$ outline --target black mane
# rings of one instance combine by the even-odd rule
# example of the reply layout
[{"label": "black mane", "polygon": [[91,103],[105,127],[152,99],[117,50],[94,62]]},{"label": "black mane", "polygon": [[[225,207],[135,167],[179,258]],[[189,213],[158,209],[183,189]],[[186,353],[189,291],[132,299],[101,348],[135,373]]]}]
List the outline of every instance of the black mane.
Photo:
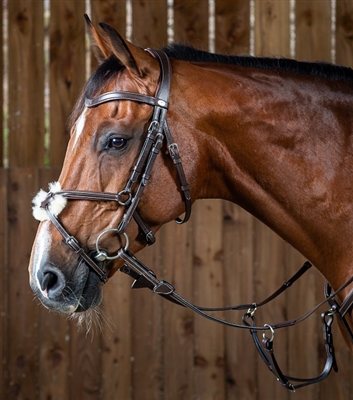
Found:
[{"label": "black mane", "polygon": [[163,49],[170,58],[193,62],[198,62],[219,63],[236,65],[248,67],[279,70],[310,75],[336,80],[353,81],[353,70],[348,67],[344,67],[322,62],[302,62],[291,59],[283,58],[256,57],[248,56],[228,55],[216,54],[196,49],[192,47],[180,44],[173,44]]}]

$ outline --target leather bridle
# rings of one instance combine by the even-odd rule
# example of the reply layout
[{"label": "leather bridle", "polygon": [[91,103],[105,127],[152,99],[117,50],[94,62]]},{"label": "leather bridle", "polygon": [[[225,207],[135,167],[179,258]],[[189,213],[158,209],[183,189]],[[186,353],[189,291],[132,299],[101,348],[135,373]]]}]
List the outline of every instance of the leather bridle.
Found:
[{"label": "leather bridle", "polygon": [[[257,326],[255,319],[256,310],[271,301],[286,290],[312,266],[307,261],[297,273],[274,293],[262,302],[222,308],[207,308],[195,306],[176,293],[174,288],[170,283],[158,279],[153,271],[148,268],[128,250],[129,242],[126,230],[132,218],[136,221],[148,245],[153,244],[155,240],[154,234],[141,217],[137,208],[144,190],[150,178],[153,165],[165,139],[168,147],[169,153],[175,165],[185,206],[185,215],[183,219],[176,219],[176,223],[184,223],[189,219],[191,212],[191,196],[183,168],[178,146],[173,140],[166,119],[168,107],[171,78],[171,67],[169,59],[165,53],[151,49],[146,50],[160,62],[160,82],[155,96],[149,96],[137,93],[122,91],[107,92],[92,99],[86,99],[85,106],[91,108],[112,101],[131,101],[146,104],[154,107],[153,115],[142,147],[136,163],[124,189],[118,193],[109,193],[75,190],[63,190],[53,193],[49,192],[46,198],[41,204],[41,208],[45,209],[50,220],[63,237],[66,244],[82,258],[93,271],[97,273],[104,284],[108,279],[106,272],[100,264],[104,261],[120,258],[124,261],[124,266],[119,270],[134,278],[133,288],[148,288],[167,299],[192,310],[202,316],[228,326],[249,330],[259,354],[270,370],[281,384],[291,391],[320,381],[326,378],[333,369],[337,372],[331,327],[335,314],[339,317],[348,333],[349,338],[353,344],[353,334],[345,318],[346,313],[351,310],[353,302],[353,289],[347,296],[340,306],[334,297],[353,282],[353,276],[334,293],[327,282],[325,286],[325,299],[310,311],[299,318],[272,325]],[[314,378],[297,378],[283,375],[274,355],[274,336],[277,329],[296,325],[309,317],[325,303],[330,303],[330,309],[321,315],[326,354],[326,362],[321,374]],[[51,211],[49,206],[57,194],[70,200],[114,201],[125,207],[125,212],[118,227],[105,229],[98,237],[96,243],[96,253],[93,258],[81,247],[77,239],[68,233],[56,216]],[[108,231],[125,236],[126,244],[114,255],[109,255],[99,247],[99,241]],[[227,310],[247,310],[243,316],[243,324],[239,324],[215,317],[209,312],[225,311]],[[258,336],[258,332],[262,332],[262,341]]]},{"label": "leather bridle", "polygon": [[[80,256],[99,276],[104,284],[108,279],[106,272],[98,263],[118,258],[118,255],[110,256],[103,250],[99,249],[99,242],[103,235],[113,231],[118,234],[127,236],[125,231],[133,217],[145,239],[147,246],[155,242],[154,234],[140,215],[137,209],[144,190],[150,179],[151,171],[165,139],[167,143],[169,154],[172,159],[176,169],[185,206],[185,214],[183,219],[178,218],[174,221],[180,224],[187,222],[191,214],[191,195],[182,164],[178,146],[173,140],[166,119],[166,114],[168,109],[171,78],[171,67],[169,58],[163,52],[151,49],[146,49],[152,56],[158,59],[160,66],[160,80],[156,96],[150,96],[138,93],[123,91],[108,92],[91,99],[86,98],[85,103],[86,107],[93,108],[107,102],[126,100],[146,104],[154,107],[153,115],[147,133],[146,137],[135,165],[124,189],[118,193],[113,193],[77,190],[63,190],[54,193],[50,192],[41,205],[47,212],[48,217],[64,238],[66,244]],[[125,207],[125,212],[119,225],[116,229],[108,228],[99,235],[96,244],[97,253],[93,259],[82,248],[76,238],[69,234],[50,209],[49,205],[56,195],[60,195],[69,200],[114,201]]]}]

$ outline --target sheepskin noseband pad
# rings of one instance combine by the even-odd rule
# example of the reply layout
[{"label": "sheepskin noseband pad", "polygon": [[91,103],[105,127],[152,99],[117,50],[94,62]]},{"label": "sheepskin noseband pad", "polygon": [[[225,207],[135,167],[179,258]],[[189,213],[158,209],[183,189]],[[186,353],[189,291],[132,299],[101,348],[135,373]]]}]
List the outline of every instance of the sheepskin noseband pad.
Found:
[{"label": "sheepskin noseband pad", "polygon": [[65,207],[67,203],[67,199],[59,193],[61,190],[61,186],[59,182],[54,182],[49,184],[49,192],[45,192],[42,188],[37,194],[32,201],[33,205],[32,209],[32,213],[35,219],[42,221],[49,220],[49,218],[45,208],[42,207],[42,203],[47,199],[50,194],[52,198],[50,202],[48,207],[50,211],[54,216],[58,216]]}]

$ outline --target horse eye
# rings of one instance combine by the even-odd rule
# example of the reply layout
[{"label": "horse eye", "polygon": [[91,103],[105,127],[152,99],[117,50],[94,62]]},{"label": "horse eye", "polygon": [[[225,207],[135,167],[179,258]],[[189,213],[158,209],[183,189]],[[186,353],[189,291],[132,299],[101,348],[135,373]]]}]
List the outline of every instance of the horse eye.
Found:
[{"label": "horse eye", "polygon": [[108,147],[116,150],[120,150],[124,148],[126,146],[127,140],[128,139],[118,137],[114,137],[110,139],[108,143]]}]

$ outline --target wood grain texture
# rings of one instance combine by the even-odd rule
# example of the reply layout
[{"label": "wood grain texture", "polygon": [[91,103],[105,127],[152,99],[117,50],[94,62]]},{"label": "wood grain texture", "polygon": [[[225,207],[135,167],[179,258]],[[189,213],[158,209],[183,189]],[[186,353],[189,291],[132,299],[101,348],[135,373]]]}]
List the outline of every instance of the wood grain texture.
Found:
[{"label": "wood grain texture", "polygon": [[9,399],[38,399],[39,377],[39,342],[38,338],[39,324],[39,310],[38,303],[34,300],[28,284],[28,275],[27,268],[31,247],[31,242],[34,238],[34,232],[37,225],[30,212],[31,197],[38,186],[37,174],[33,168],[12,168],[8,174],[7,216],[8,224],[8,260],[7,269],[8,279],[7,283],[8,303],[7,326],[6,326],[8,341],[6,345],[8,354],[6,367],[7,385],[4,398]]},{"label": "wood grain texture", "polygon": [[204,50],[208,50],[209,44],[208,18],[209,14],[208,5],[208,1],[186,0],[174,0],[174,38],[175,42],[185,43],[183,44],[191,45]]},{"label": "wood grain texture", "polygon": [[290,32],[289,26],[290,8],[289,0],[283,0],[279,1],[275,0],[255,0],[255,55],[262,56],[277,56],[288,57],[290,54],[290,48],[289,44]]},{"label": "wood grain texture", "polygon": [[132,319],[131,298],[133,295],[130,288],[131,282],[131,278],[121,273],[117,273],[104,287],[104,301],[101,308],[102,318],[101,349],[101,385],[100,392],[103,399],[124,399],[128,400],[132,399],[132,368],[133,364],[131,355],[133,351],[132,347]]},{"label": "wood grain texture", "polygon": [[353,3],[349,0],[336,0],[336,19],[337,23],[336,32],[336,62],[339,64],[348,66],[353,67]]},{"label": "wood grain texture", "polygon": [[80,92],[86,80],[85,49],[85,39],[84,20],[83,15],[85,11],[85,1],[77,1],[63,0],[50,2],[50,89],[50,136],[49,161],[51,166],[61,166],[65,155],[67,143],[69,139],[69,133],[67,123],[72,110]]},{"label": "wood grain texture", "polygon": [[247,0],[233,2],[226,0],[217,0],[215,6],[215,18],[216,26],[215,30],[216,52],[224,54],[249,54],[250,36],[250,2]]},{"label": "wood grain texture", "polygon": [[[223,202],[223,235],[224,267],[224,302],[225,306],[255,302],[254,237],[254,217],[236,205],[228,202]],[[257,354],[250,335],[248,331],[225,327],[225,352],[226,362],[225,366],[226,382],[226,399],[232,399],[253,400],[258,387],[256,367]],[[240,323],[244,312],[230,311],[225,313],[225,318],[230,321]]]},{"label": "wood grain texture", "polygon": [[7,376],[8,352],[7,353],[8,339],[7,325],[8,319],[8,291],[7,260],[8,238],[7,231],[8,233],[7,218],[7,200],[8,177],[8,169],[0,168],[0,194],[1,198],[0,207],[0,266],[1,264],[0,273],[0,361],[1,359],[0,368],[0,375],[2,382],[0,385],[0,398],[5,398],[5,380]]},{"label": "wood grain texture", "polygon": [[[3,167],[4,163],[4,156],[5,140],[4,123],[4,111],[3,109],[0,115],[0,130],[1,134],[0,141],[0,167]],[[3,77],[4,71],[5,62],[4,61],[4,35],[3,22],[0,27],[0,76]],[[0,104],[4,105],[4,85],[2,90],[0,90]],[[1,1],[0,8],[0,15],[3,15],[3,4]]]},{"label": "wood grain texture", "polygon": [[297,0],[295,9],[296,13],[296,44],[295,55],[297,60],[316,61],[331,61],[331,1],[329,0],[318,1],[302,0]]},{"label": "wood grain texture", "polygon": [[[104,22],[112,26],[119,32],[122,37],[125,37],[126,31],[126,2],[123,0],[91,0],[91,19],[95,26],[98,26],[98,23]],[[91,62],[91,69],[92,71],[97,67],[98,63],[92,53]]]},{"label": "wood grain texture", "polygon": [[132,0],[132,9],[133,13],[132,20],[132,29],[133,27],[132,41],[143,48],[150,47],[160,48],[167,45],[167,2],[156,0],[145,1],[147,0]]},{"label": "wood grain texture", "polygon": [[[27,264],[37,224],[31,217],[31,199],[36,192],[58,176],[68,138],[66,122],[85,79],[84,1],[50,1],[51,18],[50,25],[50,168],[43,168],[43,124],[44,115],[42,78],[45,66],[42,45],[43,36],[43,1],[9,0],[9,9],[9,109],[11,120],[10,168],[0,170],[0,268],[0,355],[0,399],[57,400],[174,400],[207,399],[228,400],[286,400],[293,396],[285,391],[268,370],[255,350],[248,332],[223,327],[206,320],[145,290],[130,291],[131,278],[119,273],[104,287],[104,301],[102,307],[102,332],[95,330],[93,339],[85,330],[77,331],[76,324],[46,310],[34,300],[28,284]],[[180,294],[200,305],[227,305],[261,300],[275,290],[297,270],[304,260],[296,251],[238,206],[222,201],[206,200],[194,205],[192,219],[182,227],[170,222],[157,235],[157,244],[138,255],[159,277],[172,283]],[[302,376],[312,376],[318,373],[324,364],[320,318],[319,313],[297,327],[276,332],[276,355],[285,373]],[[296,0],[296,18],[294,23],[297,58],[309,60],[331,60],[331,26],[329,0],[315,1]],[[256,0],[254,30],[256,55],[289,56],[289,0]],[[217,0],[215,4],[215,50],[224,53],[247,53],[249,49],[250,27],[250,2]],[[258,324],[271,323],[299,316],[323,299],[322,278],[314,269],[270,306],[256,313]],[[352,359],[335,322],[334,335],[339,372],[320,384],[299,390],[294,396],[299,400],[346,400],[352,398]],[[132,0],[133,41],[142,46],[160,47],[167,43],[167,1]],[[209,49],[208,2],[203,0],[174,0],[174,41]],[[352,24],[353,18],[352,1],[337,0],[336,60],[340,64],[353,66]],[[122,35],[126,30],[126,1],[91,0],[92,20],[110,22]],[[241,313],[228,312],[220,315],[239,322]]]},{"label": "wood grain texture", "polygon": [[[162,310],[162,303],[164,300],[150,291],[141,289],[136,289],[130,294],[131,300],[132,332],[131,330],[132,350],[131,356],[132,360],[132,380],[133,394],[132,398],[136,400],[143,398],[147,400],[159,400],[163,392],[163,377],[162,348],[163,333],[161,328],[163,319]],[[146,249],[139,255],[139,259],[146,265],[153,269],[157,276],[161,276],[160,242],[157,236],[157,241],[153,246]]]},{"label": "wood grain texture", "polygon": [[8,155],[9,165],[18,167],[39,166],[44,165],[44,40],[43,2],[32,0],[15,0],[8,3],[9,26],[8,37],[8,64],[13,67],[8,68],[8,90],[9,94],[8,115],[9,141]]},{"label": "wood grain texture", "polygon": [[[194,251],[193,257],[194,267],[194,304],[210,307],[222,307],[224,286],[223,277],[222,220],[222,202],[217,200],[200,201],[194,209],[194,227],[193,231]],[[224,367],[225,363],[224,326],[220,324],[216,324],[199,316],[195,316],[194,327],[195,327],[194,336],[195,355],[194,360],[195,367],[194,372],[195,397],[202,399],[206,397],[212,399],[225,398],[225,380]],[[217,313],[218,317],[222,318],[224,313]]]},{"label": "wood grain texture", "polygon": [[[193,399],[194,389],[193,373],[194,369],[194,322],[195,316],[191,311],[167,301],[163,302],[163,333],[164,331],[163,350],[164,394],[165,398],[173,398],[181,400]],[[181,226],[172,222],[163,227],[159,236],[162,243],[161,245],[162,265],[163,270],[162,277],[175,286],[177,292],[187,299],[191,300],[193,296],[193,290],[194,286],[192,258],[193,248],[192,230],[193,228],[193,219],[189,223]]]}]

